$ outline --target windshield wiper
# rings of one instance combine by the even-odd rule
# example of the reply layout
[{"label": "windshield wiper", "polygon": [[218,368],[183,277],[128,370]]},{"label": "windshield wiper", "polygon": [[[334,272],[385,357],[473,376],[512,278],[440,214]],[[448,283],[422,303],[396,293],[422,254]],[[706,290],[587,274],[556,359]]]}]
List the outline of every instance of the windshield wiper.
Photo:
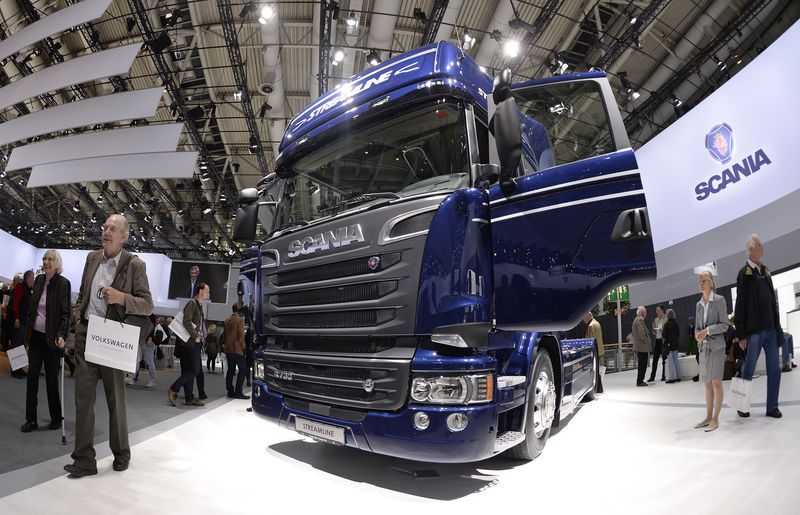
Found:
[{"label": "windshield wiper", "polygon": [[353,206],[379,199],[399,199],[403,197],[393,192],[377,192],[375,193],[367,193],[343,200],[331,206],[326,206],[326,211],[329,210],[333,212],[334,216],[340,208]]}]

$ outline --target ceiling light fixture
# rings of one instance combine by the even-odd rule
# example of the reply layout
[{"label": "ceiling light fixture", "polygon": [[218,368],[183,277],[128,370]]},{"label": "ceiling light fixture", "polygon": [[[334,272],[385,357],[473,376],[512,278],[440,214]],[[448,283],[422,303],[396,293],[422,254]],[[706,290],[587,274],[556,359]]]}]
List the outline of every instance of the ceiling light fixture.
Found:
[{"label": "ceiling light fixture", "polygon": [[346,21],[345,33],[349,35],[355,33],[358,25],[358,19],[357,19],[354,11],[351,11]]},{"label": "ceiling light fixture", "polygon": [[243,93],[242,90],[238,90],[233,93],[233,97],[234,101],[239,102],[241,102],[243,97]]},{"label": "ceiling light fixture", "polygon": [[470,33],[466,30],[465,29],[463,36],[462,49],[466,51],[470,50],[474,44],[475,40],[475,38],[469,34]]},{"label": "ceiling light fixture", "polygon": [[259,20],[259,24],[266,24],[275,14],[275,10],[270,4],[266,4],[261,8]]},{"label": "ceiling light fixture", "polygon": [[344,51],[341,47],[337,47],[332,54],[332,63],[333,65],[337,65],[341,62],[343,61],[345,55]]},{"label": "ceiling light fixture", "polygon": [[372,66],[375,66],[381,63],[381,59],[379,53],[374,49],[373,49],[367,54],[366,58],[367,62]]},{"label": "ceiling light fixture", "polygon": [[513,39],[508,39],[504,45],[504,53],[506,57],[513,58],[518,57],[520,50],[520,44],[519,40]]}]

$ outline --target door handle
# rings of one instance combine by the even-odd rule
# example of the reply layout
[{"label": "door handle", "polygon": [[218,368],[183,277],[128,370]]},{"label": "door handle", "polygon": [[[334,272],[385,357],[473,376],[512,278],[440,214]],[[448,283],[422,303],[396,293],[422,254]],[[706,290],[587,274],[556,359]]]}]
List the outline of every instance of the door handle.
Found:
[{"label": "door handle", "polygon": [[640,207],[626,210],[619,214],[611,235],[611,243],[617,243],[650,238],[650,230],[648,214],[646,207]]}]

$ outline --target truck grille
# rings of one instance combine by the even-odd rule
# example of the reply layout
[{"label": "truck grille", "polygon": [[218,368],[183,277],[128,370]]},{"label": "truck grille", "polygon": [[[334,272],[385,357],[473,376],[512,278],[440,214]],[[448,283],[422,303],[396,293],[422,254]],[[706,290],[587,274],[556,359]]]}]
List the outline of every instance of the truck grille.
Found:
[{"label": "truck grille", "polygon": [[282,350],[295,352],[365,354],[373,354],[397,347],[416,348],[419,339],[415,337],[338,337],[291,335],[277,335],[275,343]]},{"label": "truck grille", "polygon": [[368,363],[340,358],[329,358],[304,356],[302,362],[289,360],[282,357],[269,357],[265,354],[265,364],[266,382],[269,389],[276,392],[314,402],[362,409],[389,410],[399,410],[406,402],[408,379],[410,375],[410,360],[372,360]]},{"label": "truck grille", "polygon": [[377,309],[346,312],[325,312],[273,315],[270,322],[275,326],[281,328],[333,328],[366,327],[375,326],[392,320],[395,316],[395,309]]},{"label": "truck grille", "polygon": [[277,286],[284,286],[314,282],[366,274],[376,273],[389,268],[400,262],[402,255],[398,252],[376,256],[380,259],[378,266],[374,269],[370,268],[367,258],[359,258],[298,270],[280,273],[271,277],[271,283]]},{"label": "truck grille", "polygon": [[383,281],[351,285],[284,293],[272,296],[271,302],[278,307],[294,307],[308,305],[313,305],[370,300],[376,300],[397,290],[398,281]]}]

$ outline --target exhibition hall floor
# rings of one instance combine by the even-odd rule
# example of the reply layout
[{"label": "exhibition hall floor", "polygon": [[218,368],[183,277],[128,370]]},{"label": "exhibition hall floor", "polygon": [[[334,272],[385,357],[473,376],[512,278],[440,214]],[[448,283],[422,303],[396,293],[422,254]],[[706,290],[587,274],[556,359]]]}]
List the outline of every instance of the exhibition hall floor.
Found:
[{"label": "exhibition hall floor", "polygon": [[132,458],[129,471],[113,472],[107,444],[98,445],[99,475],[69,480],[63,470],[75,435],[68,434],[69,443],[62,457],[0,475],[0,513],[79,512],[83,514],[132,513],[339,513],[352,512],[406,513],[410,510],[456,508],[458,513],[492,513],[500,509],[531,513],[699,513],[798,513],[800,509],[800,438],[800,368],[782,375],[780,402],[784,417],[779,420],[764,417],[766,376],[754,380],[754,407],[750,419],[739,419],[734,410],[724,407],[718,431],[707,433],[692,428],[705,414],[702,385],[689,381],[671,385],[659,382],[645,388],[634,387],[635,370],[605,376],[606,393],[581,407],[552,435],[541,457],[529,464],[500,457],[472,464],[446,465],[411,462],[318,443],[259,419],[247,410],[248,402],[221,398],[202,408],[204,413],[186,412],[131,434]]}]

